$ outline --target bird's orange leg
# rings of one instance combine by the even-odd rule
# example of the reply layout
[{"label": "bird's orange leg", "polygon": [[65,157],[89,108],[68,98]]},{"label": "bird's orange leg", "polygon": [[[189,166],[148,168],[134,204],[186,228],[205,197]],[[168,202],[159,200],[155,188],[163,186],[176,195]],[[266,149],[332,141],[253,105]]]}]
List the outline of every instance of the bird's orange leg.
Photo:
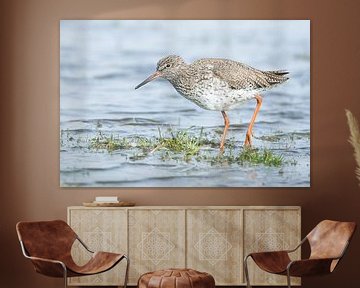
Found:
[{"label": "bird's orange leg", "polygon": [[226,137],[227,131],[229,127],[230,122],[229,121],[228,117],[225,111],[221,111],[222,115],[224,119],[224,123],[225,125],[221,139],[220,147],[220,151],[223,152],[224,150],[224,145]]},{"label": "bird's orange leg", "polygon": [[257,104],[253,115],[251,119],[250,123],[247,130],[245,142],[245,146],[250,147],[251,147],[251,145],[252,129],[258,113],[260,109],[262,102],[262,98],[260,95],[256,95],[255,98],[257,100]]}]

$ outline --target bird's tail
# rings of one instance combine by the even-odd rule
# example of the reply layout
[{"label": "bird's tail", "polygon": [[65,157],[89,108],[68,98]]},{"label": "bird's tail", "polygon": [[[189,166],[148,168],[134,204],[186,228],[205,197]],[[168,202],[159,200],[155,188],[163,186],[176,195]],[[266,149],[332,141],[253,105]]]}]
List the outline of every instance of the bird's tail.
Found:
[{"label": "bird's tail", "polygon": [[290,78],[286,76],[287,74],[288,76],[289,72],[285,70],[277,70],[275,71],[266,71],[264,72],[267,77],[267,82],[272,85],[280,84],[288,80]]}]

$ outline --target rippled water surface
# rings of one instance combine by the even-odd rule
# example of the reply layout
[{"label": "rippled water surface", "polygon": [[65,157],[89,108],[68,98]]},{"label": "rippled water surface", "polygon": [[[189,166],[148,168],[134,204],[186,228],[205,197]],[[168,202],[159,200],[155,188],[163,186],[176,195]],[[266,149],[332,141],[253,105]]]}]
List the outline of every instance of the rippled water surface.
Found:
[{"label": "rippled water surface", "polygon": [[[306,187],[310,185],[310,21],[75,21],[65,20],[61,22],[60,121],[60,186],[91,187],[137,187],[217,187],[221,186],[250,187]],[[268,149],[284,158],[284,163],[279,167],[270,167],[260,164],[229,164],[208,162],[194,159],[187,160],[163,158],[165,151],[157,151],[144,157],[135,157],[139,151],[129,148],[110,151],[90,147],[91,140],[100,135],[111,135],[119,139],[135,137],[154,139],[169,127],[176,131],[186,130],[193,135],[205,134],[219,142],[223,125],[223,120],[220,112],[203,110],[179,95],[167,81],[156,80],[135,91],[134,87],[154,71],[158,60],[169,54],[181,55],[187,62],[206,57],[228,58],[242,62],[263,70],[288,69],[291,78],[288,82],[263,94],[264,100],[254,128],[253,146],[260,149]],[[226,149],[225,153],[237,153],[241,152],[247,126],[257,103],[253,100],[228,113],[231,124],[227,137],[234,147]],[[206,152],[214,156],[219,149],[208,147]]]}]

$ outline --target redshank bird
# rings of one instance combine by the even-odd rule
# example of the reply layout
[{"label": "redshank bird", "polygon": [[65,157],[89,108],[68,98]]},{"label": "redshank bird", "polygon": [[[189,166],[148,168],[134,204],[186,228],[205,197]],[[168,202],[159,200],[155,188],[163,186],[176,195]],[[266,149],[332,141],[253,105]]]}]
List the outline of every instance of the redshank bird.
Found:
[{"label": "redshank bird", "polygon": [[252,142],[252,132],[253,126],[262,103],[262,96],[258,94],[288,80],[288,71],[283,70],[271,71],[262,71],[239,62],[227,59],[209,58],[200,59],[190,64],[186,64],[180,56],[171,55],[160,59],[157,65],[156,71],[141,83],[134,88],[137,89],[149,82],[160,77],[168,80],[181,95],[204,109],[209,110],[221,111],[225,125],[221,139],[220,146],[220,151],[224,151],[224,145],[228,128],[230,124],[226,111],[232,110],[240,104],[251,99],[256,99],[257,104],[251,119],[246,134],[244,146],[251,146]]}]

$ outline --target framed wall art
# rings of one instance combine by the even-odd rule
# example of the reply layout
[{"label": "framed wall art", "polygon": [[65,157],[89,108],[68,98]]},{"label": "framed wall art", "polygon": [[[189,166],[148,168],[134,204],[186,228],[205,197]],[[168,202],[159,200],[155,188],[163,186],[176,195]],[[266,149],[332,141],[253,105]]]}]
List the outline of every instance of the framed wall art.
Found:
[{"label": "framed wall art", "polygon": [[65,187],[310,187],[310,20],[90,20],[61,20],[60,25],[60,186]]}]

